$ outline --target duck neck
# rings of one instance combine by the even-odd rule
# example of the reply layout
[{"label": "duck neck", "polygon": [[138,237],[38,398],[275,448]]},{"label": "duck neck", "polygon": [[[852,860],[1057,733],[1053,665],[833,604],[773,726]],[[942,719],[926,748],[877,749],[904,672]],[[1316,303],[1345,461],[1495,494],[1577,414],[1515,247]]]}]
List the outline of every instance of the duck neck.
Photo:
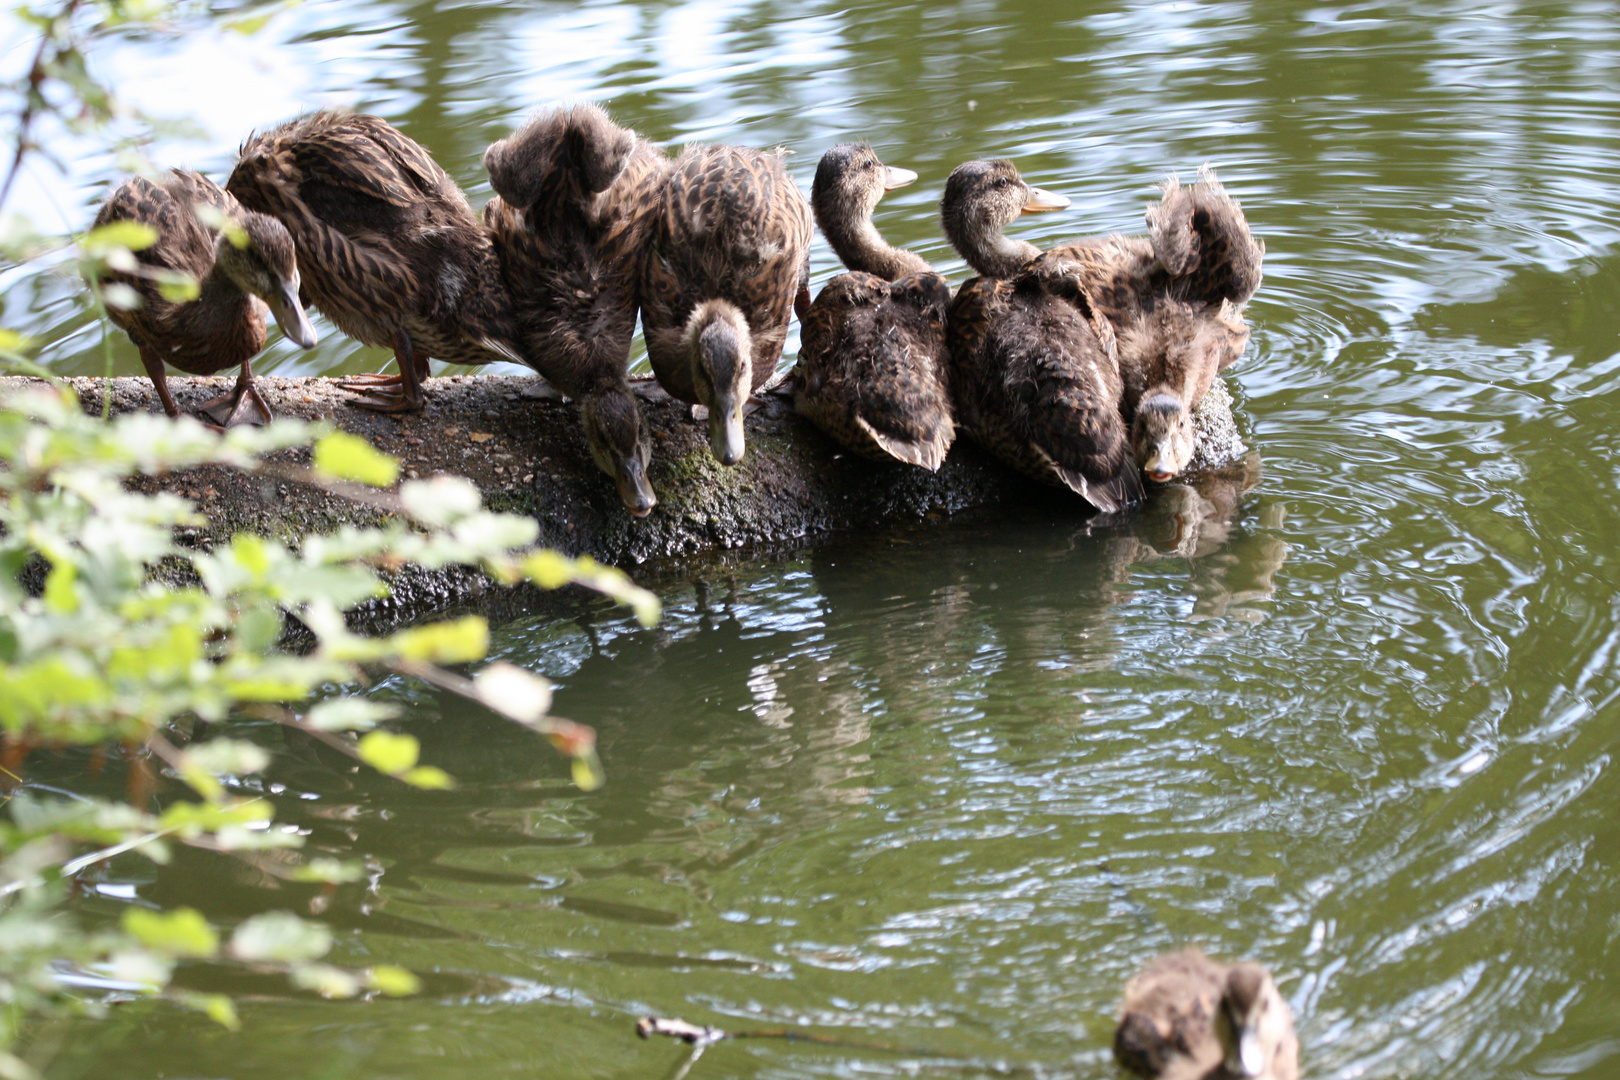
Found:
[{"label": "duck neck", "polygon": [[932,270],[927,261],[909,251],[892,246],[885,241],[869,216],[862,215],[854,220],[822,220],[821,225],[824,236],[846,266],[851,270],[871,273],[892,281],[908,274]]},{"label": "duck neck", "polygon": [[257,308],[255,300],[217,263],[199,282],[199,295],[195,300],[181,304],[175,311],[183,329],[181,338],[189,341],[214,343],[220,359],[230,356],[238,360],[247,358],[262,347],[266,337],[266,314]]},{"label": "duck neck", "polygon": [[976,238],[962,254],[972,267],[982,275],[994,278],[1009,278],[1016,274],[1021,267],[1041,254],[1041,250],[1033,244],[1008,237],[998,229]]}]

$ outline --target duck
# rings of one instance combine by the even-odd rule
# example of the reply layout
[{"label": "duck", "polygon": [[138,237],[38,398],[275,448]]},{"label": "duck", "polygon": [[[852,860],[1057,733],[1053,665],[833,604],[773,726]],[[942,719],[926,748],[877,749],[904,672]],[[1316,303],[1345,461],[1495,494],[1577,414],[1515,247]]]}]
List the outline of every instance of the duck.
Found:
[{"label": "duck", "polygon": [[686,146],[673,163],[642,263],[640,297],[643,332],[649,360],[660,385],[674,398],[707,408],[710,447],[715,459],[728,466],[739,462],[745,453],[744,408],[749,396],[771,380],[781,356],[790,318],[808,311],[809,248],[812,226],[810,205],[784,166],[784,151],[702,144]]},{"label": "duck", "polygon": [[1117,512],[1142,498],[1141,475],[1131,455],[1121,408],[1123,392],[1113,328],[1076,288],[1068,264],[1049,258],[1032,244],[1005,236],[1002,230],[1022,213],[1062,209],[1069,200],[1028,185],[1010,160],[968,161],[950,174],[941,206],[943,229],[955,249],[981,275],[962,284],[948,311],[947,330],[951,390],[957,424],[993,455],[1034,479],[1071,489],[1100,511]]},{"label": "duck", "polygon": [[513,306],[522,350],[551,385],[580,403],[583,428],[593,461],[614,481],[624,506],[637,518],[649,515],[658,502],[648,477],[652,441],[626,376],[638,309],[639,264],[671,164],[661,149],[632,130],[619,126],[598,105],[582,104],[544,112],[487,150],[483,160],[495,193],[482,211]]},{"label": "duck", "polygon": [[500,360],[528,364],[519,345],[511,297],[503,285],[494,245],[460,189],[423,147],[375,115],[324,109],[247,137],[226,187],[246,208],[278,218],[294,238],[305,297],[348,335],[367,345],[393,348],[399,374],[358,377],[343,384],[358,395],[355,405],[383,413],[420,412],[424,406],[423,386],[430,358],[476,366]]},{"label": "duck", "polygon": [[1149,237],[1104,236],[1083,239],[1052,249],[1051,258],[1071,264],[1073,284],[1116,330],[1119,362],[1125,385],[1124,410],[1130,423],[1133,454],[1149,479],[1163,484],[1187,468],[1195,448],[1192,413],[1217,374],[1243,354],[1251,333],[1241,311],[1261,283],[1264,245],[1252,235],[1241,208],[1206,164],[1195,184],[1184,186],[1173,175],[1160,186],[1161,200],[1147,209]]},{"label": "duck", "polygon": [[948,283],[917,254],[887,245],[872,223],[872,213],[885,192],[915,182],[917,173],[882,163],[868,143],[844,143],[827,150],[820,159],[812,187],[811,204],[816,224],[850,272],[832,278],[815,299],[804,320],[794,383],[794,407],[848,449],[866,458],[896,460],[937,472],[956,435],[949,399],[945,321],[951,297]]},{"label": "duck", "polygon": [[[96,214],[96,228],[125,220],[149,226],[157,233],[153,244],[136,253],[137,271],[110,271],[104,280],[129,285],[141,300],[135,308],[108,306],[108,317],[131,338],[168,417],[180,415],[168,388],[165,364],[194,375],[208,375],[240,364],[240,373],[232,391],[199,407],[218,427],[268,423],[274,415],[254,384],[250,361],[266,344],[268,309],[286,337],[309,349],[318,339],[299,300],[300,279],[292,236],[275,218],[245,210],[229,193],[198,172],[176,168],[162,181],[132,176],[112,192]],[[196,298],[177,302],[165,296],[161,287],[164,275],[185,274],[199,283]],[[195,209],[204,206],[214,209],[213,224],[205,223]]]},{"label": "duck", "polygon": [[1298,1080],[1298,1044],[1290,1011],[1264,966],[1248,961],[1223,966],[1195,948],[1157,957],[1126,984],[1113,1044],[1115,1058],[1124,1068],[1145,1077],[1173,1080]]}]

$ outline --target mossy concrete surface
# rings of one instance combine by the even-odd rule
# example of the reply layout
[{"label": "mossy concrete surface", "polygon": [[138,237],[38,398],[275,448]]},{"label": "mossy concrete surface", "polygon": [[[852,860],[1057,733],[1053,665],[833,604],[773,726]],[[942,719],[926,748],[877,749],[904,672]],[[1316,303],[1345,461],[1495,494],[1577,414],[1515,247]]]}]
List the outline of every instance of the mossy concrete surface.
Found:
[{"label": "mossy concrete surface", "polygon": [[[326,418],[402,461],[406,478],[451,473],[472,479],[492,509],[531,515],[540,524],[540,542],[570,555],[586,555],[628,569],[665,569],[694,553],[757,546],[774,549],[806,537],[1023,501],[1068,497],[1012,474],[966,441],[960,439],[937,474],[902,465],[875,463],[842,451],[809,422],[794,414],[786,396],[768,394],[746,422],[747,455],[737,467],[722,467],[707,450],[706,427],[650,383],[638,388],[653,437],[652,482],[660,503],[648,518],[637,520],[624,509],[611,482],[590,460],[574,405],[560,399],[537,377],[478,376],[431,379],[423,413],[400,417],[366,411],[334,379],[260,377],[259,388],[277,415],[309,420]],[[142,488],[171,490],[193,498],[212,524],[187,539],[203,547],[243,530],[295,543],[305,535],[378,520],[378,511],[294,482],[205,467],[141,481]],[[1218,381],[1197,414],[1201,441],[1192,476],[1237,465],[1245,454],[1226,387]],[[476,573],[419,575],[397,582],[391,607],[432,610],[478,589]],[[103,394],[110,392],[112,414],[160,407],[146,378],[69,378],[88,413],[101,413]],[[230,388],[231,378],[174,378],[169,383],[180,409],[190,409]],[[0,377],[0,397],[35,380]],[[307,449],[279,455],[289,462],[308,462]]]}]

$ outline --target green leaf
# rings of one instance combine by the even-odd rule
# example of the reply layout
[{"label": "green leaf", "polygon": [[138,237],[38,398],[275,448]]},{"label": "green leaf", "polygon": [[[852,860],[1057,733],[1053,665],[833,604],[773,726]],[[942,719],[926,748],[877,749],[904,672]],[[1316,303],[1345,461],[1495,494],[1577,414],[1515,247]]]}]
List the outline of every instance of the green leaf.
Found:
[{"label": "green leaf", "polygon": [[522,562],[522,569],[535,584],[545,589],[556,589],[573,582],[575,574],[574,561],[552,550],[544,549],[534,553]]},{"label": "green leaf", "polygon": [[453,778],[441,769],[431,766],[417,766],[398,775],[398,779],[418,788],[436,790],[447,790],[456,786]]},{"label": "green leaf", "polygon": [[472,482],[460,477],[439,476],[426,480],[409,481],[400,486],[399,497],[407,513],[421,523],[431,527],[443,527],[478,511],[482,505],[482,496]]},{"label": "green leaf", "polygon": [[552,700],[552,688],[548,681],[525,670],[503,662],[496,662],[485,668],[475,679],[479,700],[489,708],[521,723],[534,724],[548,714]]},{"label": "green leaf", "polygon": [[109,253],[117,251],[141,251],[152,246],[158,239],[158,230],[151,225],[128,220],[110,222],[92,230],[81,239],[80,246],[88,257],[105,260]]},{"label": "green leaf", "polygon": [[158,272],[154,275],[161,297],[172,303],[184,303],[197,299],[200,295],[200,283],[193,275],[181,272]]},{"label": "green leaf", "polygon": [[353,481],[380,488],[392,485],[398,477],[399,465],[397,460],[376,450],[364,438],[344,432],[333,432],[317,442],[314,449],[313,461],[316,471],[334,478]]},{"label": "green leaf", "polygon": [[217,207],[207,203],[200,202],[193,205],[193,211],[198,220],[207,227],[223,234],[233,246],[239,249],[245,249],[249,246],[250,240],[245,230],[238,221],[227,215]]},{"label": "green leaf", "polygon": [[416,766],[420,755],[420,744],[414,736],[379,730],[368,733],[360,739],[357,750],[361,760],[379,771],[391,776],[399,776]]},{"label": "green leaf", "polygon": [[142,306],[143,301],[139,292],[129,285],[119,282],[113,282],[102,286],[102,299],[108,307],[123,310],[135,310]]},{"label": "green leaf", "polygon": [[270,765],[270,753],[256,744],[243,740],[220,738],[188,747],[180,759],[180,770],[184,773],[199,772],[212,776],[240,776],[261,772]]},{"label": "green leaf", "polygon": [[0,327],[0,356],[22,359],[33,346],[33,339],[16,331]]},{"label": "green leaf", "polygon": [[390,965],[377,965],[368,969],[365,973],[368,984],[372,989],[391,997],[400,997],[413,995],[421,991],[421,983],[418,977],[406,969]]},{"label": "green leaf", "polygon": [[296,986],[316,992],[327,998],[350,998],[356,996],[362,988],[360,981],[356,976],[339,968],[324,964],[297,964],[292,968],[291,977]]},{"label": "green leaf", "polygon": [[597,753],[593,750],[571,759],[571,776],[577,787],[586,792],[598,790],[606,781]]},{"label": "green leaf", "polygon": [[194,1011],[202,1013],[221,1026],[231,1031],[239,1031],[241,1024],[233,1000],[225,995],[182,991],[173,995],[180,1004]]},{"label": "green leaf", "polygon": [[330,858],[312,858],[304,865],[297,868],[289,875],[290,880],[334,884],[349,883],[362,880],[368,873],[362,864],[355,862],[348,862]]},{"label": "green leaf", "polygon": [[46,608],[54,614],[69,615],[76,613],[80,607],[80,601],[74,586],[77,575],[77,569],[72,563],[65,561],[54,561],[51,569],[46,578],[43,594],[43,598]]},{"label": "green leaf", "polygon": [[218,935],[199,912],[186,906],[169,912],[160,912],[134,907],[126,909],[123,918],[124,929],[142,945],[164,956],[183,958],[211,958],[217,953],[219,942]]},{"label": "green leaf", "polygon": [[489,636],[487,620],[480,616],[468,616],[460,619],[446,621],[406,630],[396,634],[389,640],[402,658],[438,664],[470,663],[482,659],[488,650]]},{"label": "green leaf", "polygon": [[284,620],[279,609],[266,605],[246,609],[238,617],[236,629],[237,642],[241,650],[253,654],[261,654],[270,650],[280,640]]},{"label": "green leaf", "polygon": [[317,730],[326,731],[367,730],[379,723],[395,717],[400,713],[399,707],[360,697],[344,697],[329,699],[316,704],[304,718],[304,724]]},{"label": "green leaf", "polygon": [[272,911],[250,917],[238,925],[231,938],[230,951],[236,958],[246,961],[302,962],[318,959],[329,951],[332,945],[332,931],[320,924],[308,922],[286,911]]}]

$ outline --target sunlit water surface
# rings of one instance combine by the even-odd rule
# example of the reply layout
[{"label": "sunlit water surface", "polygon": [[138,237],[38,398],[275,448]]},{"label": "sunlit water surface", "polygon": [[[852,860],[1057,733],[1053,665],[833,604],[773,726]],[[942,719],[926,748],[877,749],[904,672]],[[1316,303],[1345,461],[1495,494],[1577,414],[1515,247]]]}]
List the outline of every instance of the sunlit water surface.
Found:
[{"label": "sunlit water surface", "polygon": [[[744,1041],[710,1049],[693,1077],[1104,1076],[1118,986],[1149,955],[1187,943],[1269,964],[1299,1018],[1308,1077],[1612,1077],[1620,1067],[1616,646],[1620,646],[1620,449],[1619,21],[1611,4],[1134,4],[1115,10],[1030,3],[842,6],[701,1],[490,6],[304,3],[249,39],[224,32],[118,44],[93,58],[137,105],[198,118],[208,138],[155,144],[153,158],[223,173],[247,130],[332,101],[379,111],[428,146],[481,203],[481,149],[540,104],[596,98],[652,137],[787,145],[804,186],[825,146],[860,136],[923,179],[884,202],[880,227],[960,277],[934,219],[944,175],[967,157],[1011,155],[1034,182],[1073,196],[1076,209],[1019,225],[1038,244],[1105,230],[1137,230],[1154,181],[1212,162],[1268,246],[1251,347],[1232,379],[1264,473],[1257,487],[1165,491],[1134,519],[1106,526],[1060,510],[925,524],[658,581],[668,612],[652,631],[598,605],[503,627],[496,652],[558,681],[557,711],[598,728],[610,785],[585,796],[544,744],[415,687],[384,684],[457,791],[411,792],[312,745],[288,744],[270,776],[281,815],[309,831],[311,851],[363,861],[369,877],[325,899],[244,865],[190,852],[165,869],[119,860],[85,908],[113,917],[130,901],[195,905],[221,926],[268,907],[319,908],[346,963],[401,963],[429,977],[413,1000],[328,1003],[244,972],[187,971],[190,983],[243,995],[240,1033],[158,1003],[118,1005],[109,1022],[57,1031],[51,1077],[660,1077],[685,1051],[632,1037],[633,1018],[649,1011],[740,1029],[804,1025],[863,1046]],[[0,276],[6,323],[46,339],[45,360],[66,373],[103,371],[102,335],[75,280],[17,269]],[[16,198],[48,226],[82,227],[117,165],[86,151],[65,178],[37,162]],[[390,360],[327,331],[312,353],[274,344],[258,368],[286,375],[369,370]],[[138,373],[132,348],[114,338],[114,370]],[[818,282],[835,267],[818,243]]]}]

